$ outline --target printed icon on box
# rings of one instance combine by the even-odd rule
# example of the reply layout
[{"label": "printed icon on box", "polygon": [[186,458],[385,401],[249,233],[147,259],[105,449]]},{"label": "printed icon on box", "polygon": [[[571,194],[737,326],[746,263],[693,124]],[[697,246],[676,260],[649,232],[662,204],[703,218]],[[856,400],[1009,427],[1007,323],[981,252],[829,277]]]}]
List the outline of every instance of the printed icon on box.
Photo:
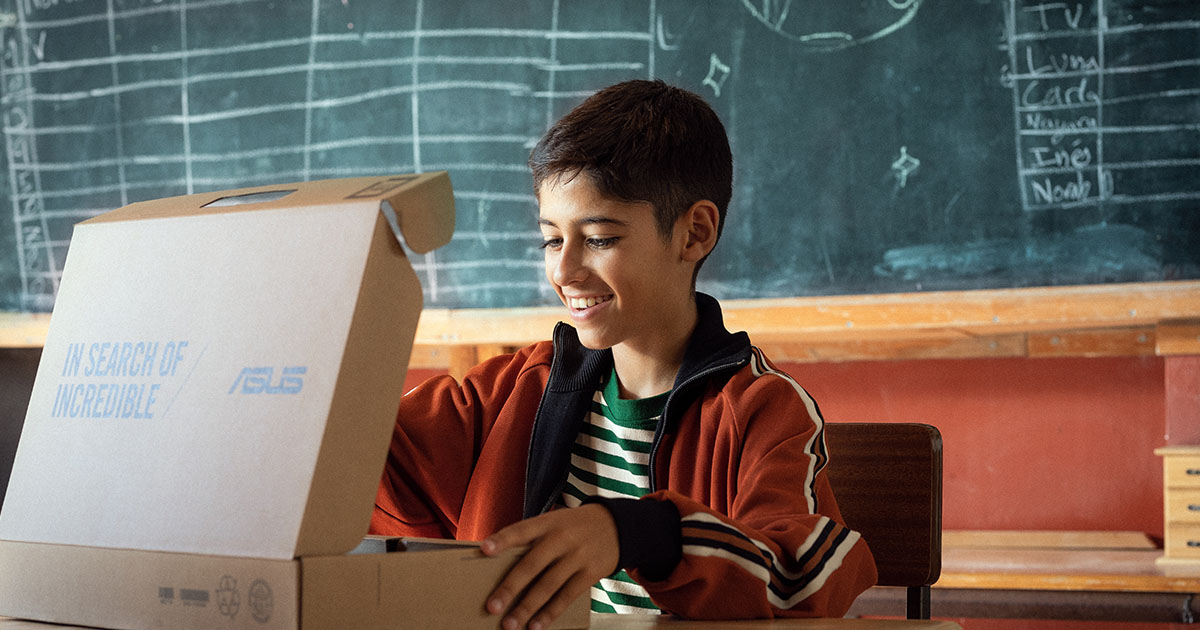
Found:
[{"label": "printed icon on box", "polygon": [[254,394],[299,394],[303,386],[303,378],[307,371],[307,366],[297,366],[281,367],[279,379],[275,378],[275,368],[263,366],[259,367],[247,366],[239,373],[227,393]]},{"label": "printed icon on box", "polygon": [[186,606],[205,607],[210,603],[210,594],[209,590],[182,588],[179,590],[181,603]]},{"label": "printed icon on box", "polygon": [[267,582],[261,579],[256,579],[251,585],[248,592],[248,605],[255,620],[261,623],[265,623],[269,621],[273,612],[273,597],[272,592]]},{"label": "printed icon on box", "polygon": [[222,615],[227,616],[233,619],[236,615],[240,607],[240,597],[237,588],[237,580],[233,577],[225,574],[220,580],[218,589],[216,591],[219,610]]}]

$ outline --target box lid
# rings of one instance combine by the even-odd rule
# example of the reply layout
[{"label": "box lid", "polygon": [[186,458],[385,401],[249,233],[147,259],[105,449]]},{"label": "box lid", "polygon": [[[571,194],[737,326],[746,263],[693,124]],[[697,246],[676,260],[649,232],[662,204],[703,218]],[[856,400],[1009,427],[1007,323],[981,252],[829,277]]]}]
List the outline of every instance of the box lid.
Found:
[{"label": "box lid", "polygon": [[[346,206],[361,204],[382,210],[397,239],[415,253],[426,253],[449,242],[454,229],[453,201],[450,180],[447,173],[440,171],[431,173],[375,177],[346,178],[254,187],[234,190],[209,192],[137,202],[84,221],[77,225],[106,222],[211,215],[227,213],[335,205]],[[403,212],[396,212],[396,204],[402,202]]]},{"label": "box lid", "polygon": [[448,175],[436,174],[333,180],[191,195],[134,204],[76,225],[0,520],[0,538],[20,541],[275,558],[342,553],[353,548],[366,531],[388,444],[421,305],[421,288],[396,235],[414,251],[428,251],[448,241],[453,229],[453,202]]}]

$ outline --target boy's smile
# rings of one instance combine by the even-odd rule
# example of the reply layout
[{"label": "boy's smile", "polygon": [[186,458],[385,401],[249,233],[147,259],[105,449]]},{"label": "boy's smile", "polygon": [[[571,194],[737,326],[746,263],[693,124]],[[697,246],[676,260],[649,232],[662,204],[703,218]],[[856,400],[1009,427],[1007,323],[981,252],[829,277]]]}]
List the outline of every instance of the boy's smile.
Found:
[{"label": "boy's smile", "polygon": [[585,173],[568,180],[548,180],[539,192],[539,209],[547,278],[563,302],[584,346],[596,349],[623,346],[645,356],[659,358],[662,353],[674,354],[678,338],[689,335],[694,322],[694,300],[691,292],[692,264],[680,255],[685,237],[677,228],[669,239],[664,239],[657,227],[652,207],[648,203],[619,201],[602,195]]},{"label": "boy's smile", "polygon": [[611,299],[611,295],[605,296],[581,298],[583,297],[571,297],[567,298],[568,306],[573,309],[580,310],[585,310],[606,302]]}]

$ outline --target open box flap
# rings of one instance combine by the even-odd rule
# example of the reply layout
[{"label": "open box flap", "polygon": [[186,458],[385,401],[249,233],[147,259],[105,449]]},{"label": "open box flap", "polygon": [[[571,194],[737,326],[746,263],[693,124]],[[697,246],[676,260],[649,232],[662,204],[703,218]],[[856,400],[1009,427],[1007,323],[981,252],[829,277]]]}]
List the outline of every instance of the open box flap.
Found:
[{"label": "open box flap", "polygon": [[396,238],[409,249],[417,253],[426,253],[449,242],[455,226],[454,205],[450,177],[444,170],[422,174],[335,179],[253,187],[227,191],[216,191],[134,203],[87,220],[80,224],[240,212],[340,204],[363,203],[378,205],[385,214]]},{"label": "open box flap", "polygon": [[[17,541],[272,558],[341,553],[353,549],[367,528],[421,307],[420,284],[378,207],[385,197],[369,196],[364,204],[342,193],[339,204],[322,197],[300,207],[273,205],[260,211],[196,211],[191,197],[173,214],[166,200],[126,213],[124,221],[94,220],[78,226],[71,246],[0,521],[0,538]],[[414,206],[449,215],[449,189],[412,204],[402,192],[386,198],[403,213]],[[444,225],[437,221],[406,226],[425,245],[441,237],[426,230]],[[362,181],[326,187],[364,191]]]}]

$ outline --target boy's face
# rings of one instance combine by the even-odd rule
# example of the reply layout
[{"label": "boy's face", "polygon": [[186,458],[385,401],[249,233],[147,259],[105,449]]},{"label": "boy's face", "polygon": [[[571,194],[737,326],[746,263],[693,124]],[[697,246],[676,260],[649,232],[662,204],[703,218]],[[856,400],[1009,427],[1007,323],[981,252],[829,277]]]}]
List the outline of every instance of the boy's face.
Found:
[{"label": "boy's face", "polygon": [[678,227],[666,241],[659,232],[650,204],[618,201],[601,195],[586,175],[582,174],[565,183],[551,179],[544,183],[538,194],[546,276],[566,308],[584,346],[598,350],[623,344],[642,352],[653,353],[664,338],[674,338],[674,328],[691,323],[684,309],[695,308],[690,287],[694,263],[686,261],[681,254],[686,237]]}]

